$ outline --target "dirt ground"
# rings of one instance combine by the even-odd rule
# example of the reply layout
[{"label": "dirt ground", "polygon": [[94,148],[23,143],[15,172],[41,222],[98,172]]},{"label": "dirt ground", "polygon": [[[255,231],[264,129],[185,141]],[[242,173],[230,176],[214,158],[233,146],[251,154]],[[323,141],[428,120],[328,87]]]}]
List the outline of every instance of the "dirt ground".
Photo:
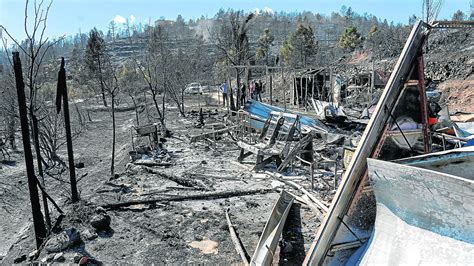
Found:
[{"label": "dirt ground", "polygon": [[[72,227],[79,231],[82,240],[64,251],[65,262],[77,262],[78,257],[87,256],[91,262],[144,264],[155,263],[242,263],[230,237],[224,210],[228,210],[232,221],[249,257],[253,255],[255,248],[280,191],[284,189],[298,195],[303,194],[264,174],[251,171],[255,157],[249,157],[242,163],[237,163],[239,148],[228,135],[217,141],[200,141],[190,144],[190,136],[202,133],[206,129],[196,128],[198,110],[202,107],[205,114],[209,111],[215,115],[205,116],[205,123],[224,122],[227,110],[217,105],[216,95],[191,96],[186,102],[187,117],[183,118],[172,105],[167,108],[167,127],[173,135],[166,138],[165,147],[168,159],[173,165],[169,167],[154,167],[158,172],[176,176],[184,176],[188,173],[193,173],[196,181],[204,185],[205,190],[199,190],[181,185],[159,175],[145,171],[142,167],[131,164],[128,153],[131,149],[130,129],[135,123],[134,110],[117,112],[117,135],[116,178],[110,178],[111,121],[109,111],[91,112],[92,122],[87,122],[85,131],[74,141],[75,161],[84,163],[84,168],[76,169],[82,202],[72,205],[68,201],[67,182],[47,179],[47,189],[67,214],[52,235]],[[16,163],[2,164],[0,171],[0,184],[11,188],[2,197],[0,228],[0,255],[3,259],[2,263],[10,264],[25,259],[35,249],[32,231],[31,210],[29,203],[24,164],[21,154],[16,154],[10,159]],[[294,203],[287,220],[275,262],[281,264],[300,264],[309,248],[319,224],[317,213],[304,204]],[[88,240],[87,236],[93,229],[89,223],[98,206],[133,200],[140,200],[243,190],[261,190],[263,193],[209,200],[192,200],[161,202],[154,204],[142,204],[119,209],[108,209],[107,213],[111,218],[110,230],[99,231],[96,238]],[[332,177],[327,176],[328,181],[317,184],[312,193],[323,200],[329,202],[335,190],[330,184]],[[294,172],[296,182],[310,190],[309,174],[303,169]],[[52,256],[44,248],[36,259],[40,261]],[[142,124],[146,112],[141,112]],[[53,216],[58,217],[57,212],[53,211]],[[61,154],[65,159],[65,150]],[[273,171],[271,165],[267,170]]]},{"label": "dirt ground", "polygon": [[446,103],[448,107],[450,112],[455,112],[474,113],[474,81],[472,78],[467,80],[450,80],[444,82],[439,85],[439,90],[442,94],[441,101]]}]

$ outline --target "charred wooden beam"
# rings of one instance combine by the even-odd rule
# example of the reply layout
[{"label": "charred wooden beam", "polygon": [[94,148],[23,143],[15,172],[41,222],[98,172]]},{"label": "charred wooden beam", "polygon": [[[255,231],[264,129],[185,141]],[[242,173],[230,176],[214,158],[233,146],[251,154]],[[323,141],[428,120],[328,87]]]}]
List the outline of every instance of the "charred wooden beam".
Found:
[{"label": "charred wooden beam", "polygon": [[[58,75],[57,92],[58,94],[56,102],[58,103],[58,98],[60,98],[59,103],[62,101],[64,110],[63,110],[65,125],[67,146],[70,177],[71,191],[72,198],[71,199],[73,203],[79,201],[79,196],[77,188],[76,176],[75,171],[74,155],[73,151],[72,140],[69,111],[67,91],[66,76],[64,65],[64,59],[62,56],[60,68]],[[57,106],[59,112],[61,106]]]},{"label": "charred wooden beam", "polygon": [[26,170],[27,174],[29,191],[32,211],[34,229],[37,247],[39,248],[46,236],[46,229],[40,204],[37,184],[34,172],[34,166],[32,153],[31,149],[29,129],[27,114],[27,109],[24,89],[25,85],[23,79],[22,69],[19,52],[13,52],[13,64],[15,76],[18,101],[18,105],[22,135]]}]

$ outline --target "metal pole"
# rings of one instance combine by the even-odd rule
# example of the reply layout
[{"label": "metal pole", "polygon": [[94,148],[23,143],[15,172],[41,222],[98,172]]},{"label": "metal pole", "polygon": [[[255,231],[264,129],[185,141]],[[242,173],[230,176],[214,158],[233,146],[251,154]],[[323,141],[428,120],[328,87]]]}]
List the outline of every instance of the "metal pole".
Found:
[{"label": "metal pole", "polygon": [[420,95],[421,115],[423,138],[424,145],[424,149],[425,153],[430,152],[429,134],[428,117],[428,105],[426,93],[424,74],[424,64],[423,55],[417,56],[417,60],[418,80],[418,86]]},{"label": "metal pole", "polygon": [[40,248],[41,245],[46,236],[46,228],[44,222],[39,199],[38,189],[36,183],[36,179],[34,175],[34,167],[30,141],[29,128],[27,115],[27,111],[24,88],[25,86],[23,79],[22,69],[19,52],[13,52],[13,63],[16,82],[16,86],[18,98],[18,105],[22,135],[25,161],[28,183],[32,212],[37,248]]}]

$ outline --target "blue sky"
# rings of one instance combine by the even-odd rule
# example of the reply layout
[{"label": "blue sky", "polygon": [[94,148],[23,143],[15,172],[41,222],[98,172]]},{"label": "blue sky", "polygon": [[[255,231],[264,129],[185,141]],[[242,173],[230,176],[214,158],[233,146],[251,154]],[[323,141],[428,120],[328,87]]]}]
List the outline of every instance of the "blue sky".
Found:
[{"label": "blue sky", "polygon": [[[175,19],[179,13],[187,20],[191,18],[197,18],[202,15],[211,17],[221,8],[241,9],[247,11],[269,8],[277,12],[282,11],[290,12],[297,11],[307,11],[316,12],[328,15],[332,12],[338,12],[343,5],[351,6],[355,12],[362,14],[366,12],[381,18],[385,18],[390,21],[406,23],[411,13],[421,17],[421,6],[422,0],[331,0],[231,0],[117,0],[54,0],[51,8],[46,35],[52,37],[66,34],[72,35],[80,31],[87,32],[95,26],[100,29],[106,29],[109,22],[115,18],[120,21],[121,17],[144,23],[163,17],[170,19]],[[23,25],[24,15],[24,0],[0,0],[0,24],[5,26],[17,40],[25,37]],[[439,18],[449,18],[458,8],[468,14],[470,0],[445,0]]]}]

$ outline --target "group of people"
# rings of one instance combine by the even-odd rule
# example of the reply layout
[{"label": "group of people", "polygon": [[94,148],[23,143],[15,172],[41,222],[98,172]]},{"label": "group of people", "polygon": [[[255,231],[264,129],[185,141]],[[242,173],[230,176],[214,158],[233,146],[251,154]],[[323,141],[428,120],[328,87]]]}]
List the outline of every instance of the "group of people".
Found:
[{"label": "group of people", "polygon": [[[249,85],[248,90],[246,84],[241,81],[239,86],[240,88],[241,93],[240,104],[243,105],[246,103],[247,99],[247,95],[250,95],[251,99],[259,101],[262,101],[262,97],[261,95],[263,91],[264,85],[261,80],[252,80]],[[230,91],[229,90],[229,85],[225,81],[220,87],[222,92],[223,100],[223,106],[227,106],[228,104]],[[234,86],[234,91],[237,91],[237,86]]]}]

